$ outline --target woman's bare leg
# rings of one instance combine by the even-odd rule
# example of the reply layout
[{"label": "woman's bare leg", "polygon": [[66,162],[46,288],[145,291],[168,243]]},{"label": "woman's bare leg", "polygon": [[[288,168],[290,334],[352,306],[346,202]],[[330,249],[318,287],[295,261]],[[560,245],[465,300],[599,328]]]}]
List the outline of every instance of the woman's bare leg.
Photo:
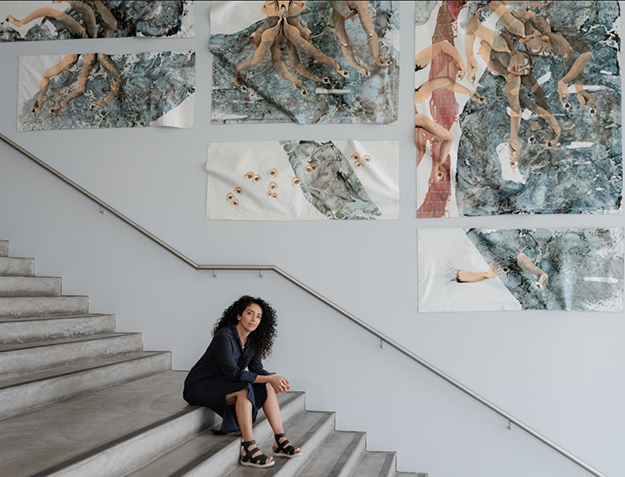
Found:
[{"label": "woman's bare leg", "polygon": [[[275,434],[282,434],[284,431],[281,415],[276,395],[272,386],[267,382],[267,399],[263,406],[263,410],[272,429]],[[300,448],[299,447],[295,449],[295,453],[299,452]],[[281,443],[285,439],[284,437],[280,439]]]},{"label": "woman's bare leg", "polygon": [[[248,397],[248,389],[245,389],[226,395],[226,405],[235,405],[235,411],[240,430],[241,430],[242,438],[244,442],[254,440],[252,416],[252,404]],[[262,454],[262,451],[256,446],[257,451],[252,454],[252,457]],[[272,456],[267,458],[268,463],[273,460]],[[250,451],[254,451],[253,447]]]}]

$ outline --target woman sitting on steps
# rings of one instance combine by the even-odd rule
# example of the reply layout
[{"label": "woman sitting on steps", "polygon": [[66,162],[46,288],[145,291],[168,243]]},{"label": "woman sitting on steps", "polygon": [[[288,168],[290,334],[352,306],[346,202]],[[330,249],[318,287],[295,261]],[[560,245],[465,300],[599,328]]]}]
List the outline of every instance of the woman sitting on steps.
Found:
[{"label": "woman sitting on steps", "polygon": [[213,330],[213,339],[205,353],[190,371],[185,381],[183,397],[191,405],[207,406],[223,418],[220,434],[240,430],[242,435],[242,449],[240,463],[247,466],[263,468],[275,465],[274,458],[264,455],[255,443],[252,426],[256,419],[258,410],[261,406],[275,435],[274,455],[291,458],[303,455],[299,449],[290,444],[285,435],[276,395],[288,391],[290,386],[286,378],[270,374],[263,368],[261,358],[269,356],[276,333],[276,313],[270,305],[261,299],[243,296],[226,309]]}]

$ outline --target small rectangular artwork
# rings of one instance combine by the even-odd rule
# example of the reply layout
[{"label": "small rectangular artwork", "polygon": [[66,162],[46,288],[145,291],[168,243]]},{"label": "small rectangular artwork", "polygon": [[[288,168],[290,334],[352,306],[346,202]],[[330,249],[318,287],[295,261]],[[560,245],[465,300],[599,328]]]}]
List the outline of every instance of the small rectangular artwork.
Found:
[{"label": "small rectangular artwork", "polygon": [[241,1],[216,1],[211,4],[209,48],[213,55],[213,77],[211,123],[293,123],[308,124],[331,123],[373,123],[388,124],[396,121],[398,114],[399,61],[399,1],[317,1],[313,2]]},{"label": "small rectangular artwork", "polygon": [[415,140],[417,147],[417,216],[424,218],[513,214],[540,214],[621,213],[623,180],[622,159],[620,48],[619,26],[620,9],[617,1],[517,1],[416,1],[415,112]]},{"label": "small rectangular artwork", "polygon": [[537,229],[418,229],[419,294],[419,312],[515,310],[557,310],[618,312],[623,310],[624,248],[623,228]]},{"label": "small rectangular artwork", "polygon": [[369,141],[337,140],[327,141],[293,140],[288,141],[238,142],[209,143],[206,169],[208,173],[207,198],[207,219],[246,220],[361,220],[399,219],[398,143],[389,141]]},{"label": "small rectangular artwork", "polygon": [[103,38],[144,37],[149,38],[194,38],[194,6],[191,0],[162,0],[158,1],[144,0],[123,1],[115,0],[103,0],[99,1],[0,1],[0,42],[6,42]]},{"label": "small rectangular artwork", "polygon": [[195,98],[195,53],[191,51],[166,51],[131,54],[113,54],[99,53],[28,56],[19,56],[19,69],[17,125],[18,131],[33,131],[59,129],[113,128],[164,126],[192,129]]}]

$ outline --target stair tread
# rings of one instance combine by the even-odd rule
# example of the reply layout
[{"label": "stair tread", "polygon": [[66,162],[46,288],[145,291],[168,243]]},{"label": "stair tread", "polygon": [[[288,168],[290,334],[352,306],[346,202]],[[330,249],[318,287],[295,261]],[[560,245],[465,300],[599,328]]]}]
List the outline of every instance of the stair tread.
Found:
[{"label": "stair tread", "polygon": [[334,431],[323,444],[316,454],[312,457],[310,461],[299,473],[297,477],[315,477],[320,476],[334,477],[338,476],[350,457],[354,458],[353,454],[360,451],[364,451],[366,434],[361,432],[350,432]]},{"label": "stair tread", "polygon": [[[295,459],[306,459],[310,458],[316,449],[311,449],[307,444],[316,431],[329,419],[333,418],[334,414],[327,412],[307,411],[294,418],[285,429],[292,444],[302,449],[303,456]],[[267,469],[259,469],[251,467],[242,466],[238,466],[227,475],[227,477],[268,477],[276,475],[292,460],[282,457],[275,457],[275,465]],[[258,445],[265,453],[270,452],[272,456],[271,449],[274,442],[273,435],[270,439],[260,442]]]},{"label": "stair tread", "polygon": [[84,313],[78,314],[51,315],[15,317],[16,316],[10,316],[0,317],[0,323],[21,322],[51,320],[71,319],[76,318],[78,319],[83,318],[97,318],[101,317],[116,316],[112,314]]},{"label": "stair tread", "polygon": [[[181,475],[209,459],[231,443],[240,441],[240,434],[216,435],[208,430],[195,436],[125,477],[149,477]],[[277,396],[281,410],[304,393],[290,392]],[[264,413],[260,413],[257,420],[256,425],[266,419]]]},{"label": "stair tread", "polygon": [[188,405],[182,398],[183,381],[188,373],[177,371],[166,371],[152,376],[111,387],[64,401],[52,404],[34,411],[1,420],[3,430],[0,434],[0,460],[3,464],[3,472],[13,476],[30,475],[67,464],[74,460],[86,458],[93,453],[155,427],[167,421],[194,411],[197,407]]},{"label": "stair tread", "polygon": [[27,384],[33,382],[64,376],[71,374],[75,374],[93,369],[112,365],[165,353],[162,351],[143,351],[141,352],[125,353],[116,355],[83,361],[77,364],[53,368],[41,371],[23,374],[7,378],[0,379],[0,390],[11,387]]},{"label": "stair tread", "polygon": [[57,338],[41,341],[21,343],[1,344],[0,347],[0,353],[26,349],[38,348],[59,345],[98,340],[105,339],[112,339],[120,337],[136,335],[140,335],[142,333],[123,332],[125,333],[114,332],[116,333],[105,333],[82,336]]},{"label": "stair tread", "polygon": [[395,453],[391,452],[366,452],[353,473],[354,476],[363,477],[388,477],[394,475],[395,465]]}]

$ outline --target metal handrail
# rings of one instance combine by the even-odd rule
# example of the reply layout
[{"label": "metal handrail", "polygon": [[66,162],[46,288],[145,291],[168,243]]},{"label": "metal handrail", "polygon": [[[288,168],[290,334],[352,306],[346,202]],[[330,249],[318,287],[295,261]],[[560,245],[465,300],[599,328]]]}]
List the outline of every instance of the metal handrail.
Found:
[{"label": "metal handrail", "polygon": [[361,320],[281,269],[273,265],[220,265],[198,264],[100,199],[5,136],[0,133],[0,139],[67,184],[99,205],[103,208],[196,270],[260,271],[273,271],[282,277],[356,324],[439,377],[488,408],[519,428],[540,441],[590,473],[598,477],[606,477],[605,475],[572,454],[505,411],[489,401],[393,340]]}]

